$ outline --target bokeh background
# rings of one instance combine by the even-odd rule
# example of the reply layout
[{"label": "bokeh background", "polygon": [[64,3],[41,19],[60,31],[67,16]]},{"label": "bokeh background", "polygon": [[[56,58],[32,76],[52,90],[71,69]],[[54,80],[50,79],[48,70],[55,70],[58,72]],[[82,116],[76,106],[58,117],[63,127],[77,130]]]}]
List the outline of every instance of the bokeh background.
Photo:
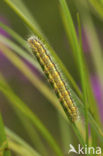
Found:
[{"label": "bokeh background", "polygon": [[[57,0],[51,0],[53,1],[45,0],[41,1],[33,0],[22,0],[32,15],[37,21],[40,27],[47,38],[49,42],[65,65],[70,72],[74,79],[77,83],[80,88],[81,88],[80,82],[80,78],[79,73],[77,69],[76,63],[73,57],[71,48],[67,40],[66,34],[64,30],[64,27],[62,23],[60,8],[59,4]],[[4,56],[0,51],[0,71],[5,77],[7,81],[16,93],[37,115],[50,131],[62,148],[62,145],[58,119],[59,117],[56,110],[44,96],[27,80],[23,74],[12,65]],[[101,120],[103,123],[103,102],[102,100],[103,94],[95,69],[93,62],[91,58],[91,53],[86,35],[86,30],[82,25],[82,29],[83,49],[87,64],[89,68],[91,79],[92,86],[94,91],[95,97],[98,103],[99,109],[101,116]],[[15,31],[26,40],[31,35],[26,27],[22,21],[5,2],[2,0],[0,2],[0,21],[12,28]],[[30,142],[30,140],[22,124],[18,118],[15,114],[13,109],[9,106],[8,101],[0,92],[0,110],[2,113],[5,124],[15,132],[26,140]],[[93,8],[94,7],[90,6],[90,13],[96,28],[97,33],[100,43],[103,49],[103,21]],[[78,0],[67,0],[75,25],[78,35],[77,12],[81,14],[83,10],[84,4],[83,6],[82,0],[76,1]],[[49,86],[45,78],[33,67],[27,62],[26,62],[33,72],[36,74]],[[0,29],[0,33],[7,37],[13,39],[10,35],[1,28]],[[69,139],[67,145],[66,150],[68,149]],[[76,136],[72,134],[71,138]],[[71,128],[66,125],[68,128]]]}]

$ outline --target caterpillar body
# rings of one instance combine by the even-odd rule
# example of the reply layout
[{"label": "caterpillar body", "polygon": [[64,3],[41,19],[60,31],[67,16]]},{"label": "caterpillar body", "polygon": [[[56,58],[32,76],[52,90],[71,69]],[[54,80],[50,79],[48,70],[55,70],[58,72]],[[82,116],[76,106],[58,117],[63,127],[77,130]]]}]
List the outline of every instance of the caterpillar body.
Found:
[{"label": "caterpillar body", "polygon": [[59,98],[59,100],[62,104],[64,108],[69,114],[70,118],[73,122],[77,119],[78,115],[77,107],[74,104],[71,97],[70,93],[67,89],[64,81],[63,80],[61,75],[57,68],[52,59],[48,53],[46,48],[44,46],[41,41],[34,36],[28,39],[28,42],[30,46],[32,49],[33,54],[36,56],[40,64],[43,68],[44,71],[47,76],[49,81],[52,85],[56,93]]}]

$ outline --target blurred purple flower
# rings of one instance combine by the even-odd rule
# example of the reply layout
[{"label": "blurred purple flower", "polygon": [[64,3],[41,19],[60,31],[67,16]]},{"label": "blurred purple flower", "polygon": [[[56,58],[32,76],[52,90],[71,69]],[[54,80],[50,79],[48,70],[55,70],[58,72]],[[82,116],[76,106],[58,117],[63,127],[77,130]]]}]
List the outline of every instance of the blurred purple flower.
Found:
[{"label": "blurred purple flower", "polygon": [[[87,51],[88,53],[90,49],[86,35],[85,29],[83,27],[82,30],[82,43],[83,51],[87,53]],[[79,37],[79,33],[77,29],[76,28],[78,39]]]},{"label": "blurred purple flower", "polygon": [[[5,73],[7,78],[10,74],[11,76],[11,72],[14,76],[17,76],[18,74],[19,78],[20,79],[23,81],[27,81],[26,77],[23,75],[16,69],[15,68],[3,54],[0,50],[0,71],[7,71]],[[40,76],[40,74],[37,69],[32,66],[28,61],[22,58],[22,61],[30,68],[33,73],[35,73],[35,74]],[[11,38],[11,37],[6,31],[1,28],[0,29],[0,35],[2,35],[6,37],[7,38]],[[0,22],[4,23],[4,24],[9,26],[10,25],[8,21],[5,17],[1,16],[0,17]],[[10,70],[8,70],[10,68],[12,69]],[[8,68],[7,70],[7,65],[8,67]],[[9,67],[8,65],[9,64]]]},{"label": "blurred purple flower", "polygon": [[[9,23],[7,19],[5,17],[1,16],[0,17],[0,22],[4,23],[5,25],[9,25]],[[7,37],[11,37],[10,36],[6,31],[1,28],[0,29],[0,34]]]},{"label": "blurred purple flower", "polygon": [[103,123],[103,89],[102,89],[98,79],[97,76],[92,76],[91,79],[91,81],[94,93],[96,99],[98,104],[100,115],[102,121]]},{"label": "blurred purple flower", "polygon": [[[103,93],[102,95],[103,91],[103,88],[101,88],[101,83],[100,85],[99,80],[97,76],[96,75],[92,75],[91,77],[91,81],[94,94],[95,97],[98,104],[99,111],[100,113],[101,120],[103,123]],[[86,53],[90,51],[90,49],[86,35],[86,33],[85,29],[82,29],[82,37],[83,49],[85,53],[86,51]]]},{"label": "blurred purple flower", "polygon": [[89,52],[90,48],[88,42],[85,32],[85,31],[86,30],[82,29],[82,43],[84,52]]},{"label": "blurred purple flower", "polygon": [[[101,120],[103,123],[103,88],[101,88],[101,85],[100,85],[98,77],[96,75],[92,75],[91,77],[91,81],[94,94],[95,97],[97,101],[100,114]],[[83,49],[85,53],[86,51],[86,53],[90,51],[90,49],[86,35],[86,33],[85,29],[82,29],[82,37]]]}]

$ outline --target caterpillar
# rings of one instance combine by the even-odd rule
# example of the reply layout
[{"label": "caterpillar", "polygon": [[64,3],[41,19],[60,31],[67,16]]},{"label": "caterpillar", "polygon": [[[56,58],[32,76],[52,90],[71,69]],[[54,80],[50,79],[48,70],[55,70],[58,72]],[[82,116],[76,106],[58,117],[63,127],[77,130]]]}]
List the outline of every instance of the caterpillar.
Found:
[{"label": "caterpillar", "polygon": [[53,60],[50,55],[49,55],[47,50],[42,43],[37,37],[33,36],[28,39],[29,46],[31,47],[33,53],[36,57],[43,69],[49,81],[52,85],[59,99],[59,100],[64,108],[69,114],[70,118],[73,122],[77,119],[78,115],[77,107],[74,104],[72,100],[72,98],[70,94],[70,93],[66,87],[66,85],[63,79],[62,78],[62,77],[55,64],[53,61]]}]

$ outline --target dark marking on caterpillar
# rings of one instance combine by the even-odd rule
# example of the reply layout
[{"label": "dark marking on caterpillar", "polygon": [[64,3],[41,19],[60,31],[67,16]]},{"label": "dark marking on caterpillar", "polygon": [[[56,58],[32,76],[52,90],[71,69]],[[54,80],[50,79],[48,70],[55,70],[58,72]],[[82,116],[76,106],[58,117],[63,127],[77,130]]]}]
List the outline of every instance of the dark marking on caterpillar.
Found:
[{"label": "dark marking on caterpillar", "polygon": [[37,59],[42,67],[47,77],[49,82],[50,82],[54,89],[59,99],[59,100],[63,106],[66,111],[68,112],[70,117],[72,121],[75,121],[78,117],[78,112],[77,108],[74,104],[71,96],[70,93],[66,87],[66,85],[61,75],[52,59],[53,58],[49,55],[47,50],[39,39],[34,36],[28,39],[28,42],[30,46],[32,49],[33,54],[37,57]]}]

